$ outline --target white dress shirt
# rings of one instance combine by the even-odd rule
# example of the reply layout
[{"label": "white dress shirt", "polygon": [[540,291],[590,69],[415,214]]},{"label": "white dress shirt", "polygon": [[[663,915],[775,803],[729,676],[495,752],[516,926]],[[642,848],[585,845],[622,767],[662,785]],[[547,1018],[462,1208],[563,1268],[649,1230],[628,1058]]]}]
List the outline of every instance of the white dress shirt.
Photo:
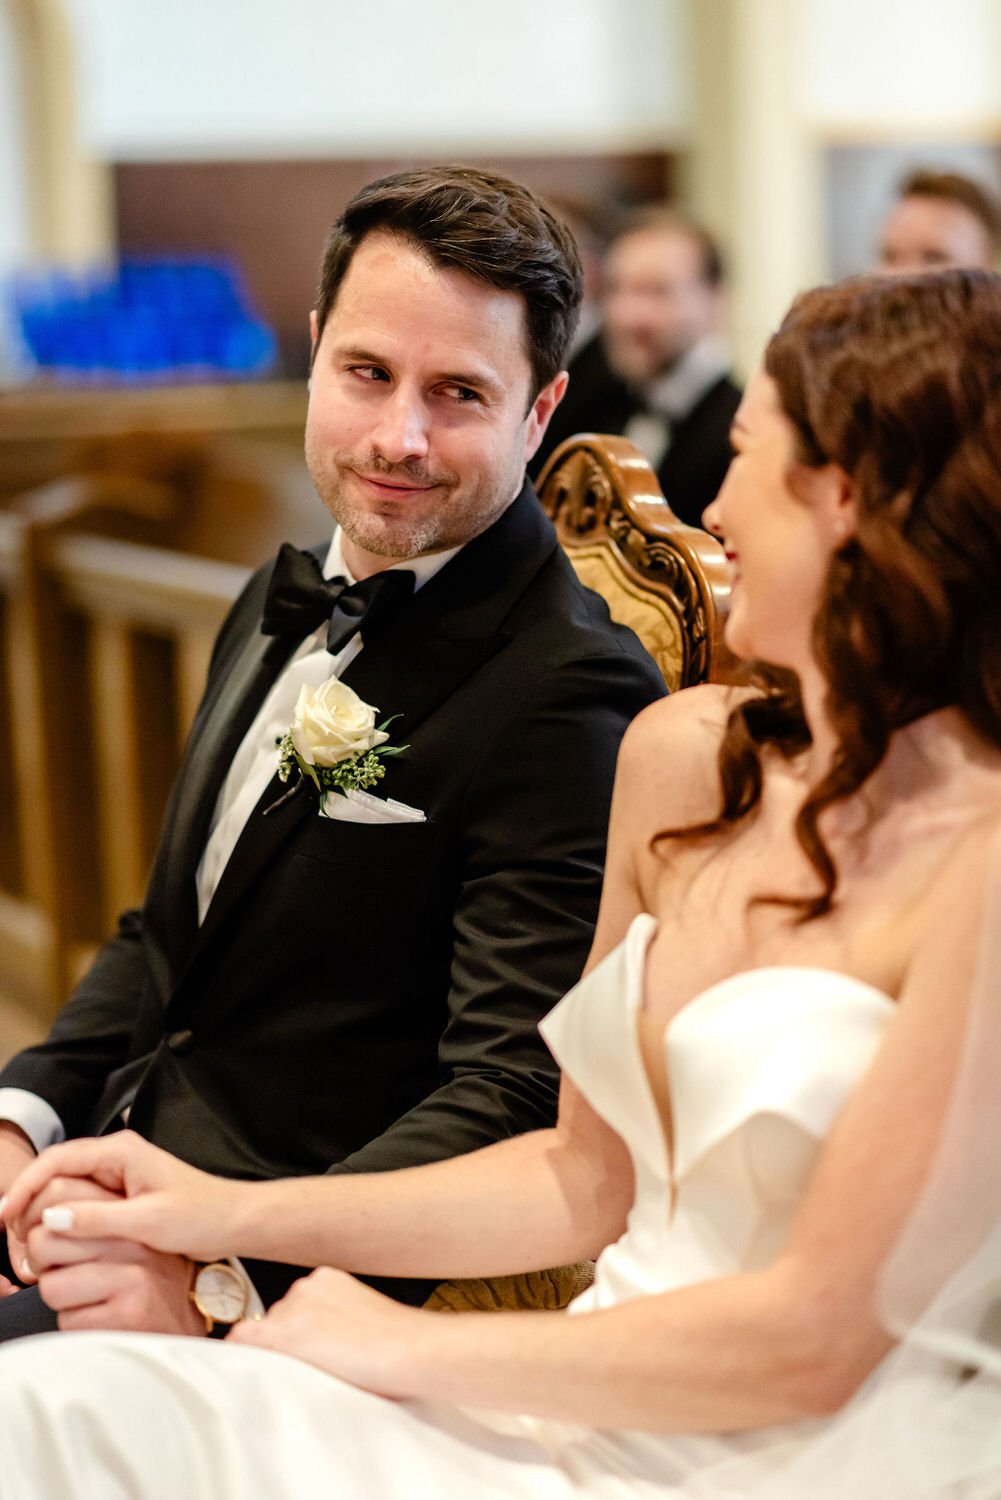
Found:
[{"label": "white dress shirt", "polygon": [[725,342],[716,336],[708,336],[695,343],[667,372],[640,388],[645,407],[628,419],[623,432],[641,451],[656,471],[671,444],[674,427],[686,418],[712,386],[728,373],[731,362]]},{"label": "white dress shirt", "polygon": [[[288,729],[302,685],[314,688],[330,678],[340,676],[363,649],[362,633],[358,633],[335,654],[326,652],[326,622],[302,641],[279,675],[243,739],[220,789],[207,842],[196,872],[199,923],[203,921],[218,883],[247,821],[278,767],[277,741]],[[65,1129],[56,1111],[44,1099],[20,1088],[1,1088],[0,1093],[0,1118],[20,1126],[38,1152],[65,1139]],[[462,549],[458,547],[392,565],[396,569],[412,571],[417,591]],[[339,528],[334,533],[323,567],[323,577],[345,576],[349,583],[357,581],[344,562]]]}]

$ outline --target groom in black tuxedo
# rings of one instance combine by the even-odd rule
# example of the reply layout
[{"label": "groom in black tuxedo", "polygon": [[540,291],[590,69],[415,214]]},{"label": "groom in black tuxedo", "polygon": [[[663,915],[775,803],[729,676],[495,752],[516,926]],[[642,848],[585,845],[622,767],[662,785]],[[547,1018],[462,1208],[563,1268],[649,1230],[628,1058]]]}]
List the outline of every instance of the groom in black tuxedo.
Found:
[{"label": "groom in black tuxedo", "polygon": [[[0,1075],[0,1190],[35,1151],[60,1138],[130,1126],[194,1165],[237,1177],[382,1170],[444,1158],[551,1121],[558,1081],[535,1024],[582,970],[596,914],[614,762],[626,723],[664,688],[645,651],[576,580],[523,473],[567,384],[562,365],[580,301],[580,270],[570,235],[524,188],[477,171],[434,169],[383,178],[354,198],[328,239],[316,311],[306,455],[319,495],[337,524],[333,539],[306,555],[285,547],[276,566],[255,574],[223,626],[165,823],[143,910],[127,913],[42,1045],[19,1055]],[[28,1266],[13,1245],[14,1274],[40,1285],[0,1299],[0,1336],[51,1325],[207,1331],[189,1295],[195,1268],[183,1259],[111,1243],[83,1247],[78,1261]],[[256,1265],[244,1268],[266,1304],[283,1293],[296,1268]],[[278,780],[279,742],[295,718],[298,758],[286,783]],[[394,1295],[423,1301],[428,1284],[396,1282]],[[365,786],[365,766],[384,773]]]}]

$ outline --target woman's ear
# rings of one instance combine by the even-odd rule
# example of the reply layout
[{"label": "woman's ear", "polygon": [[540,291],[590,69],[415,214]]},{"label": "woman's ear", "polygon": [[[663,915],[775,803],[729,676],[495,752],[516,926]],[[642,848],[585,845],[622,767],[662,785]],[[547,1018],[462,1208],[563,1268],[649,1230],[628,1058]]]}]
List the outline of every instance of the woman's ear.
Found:
[{"label": "woman's ear", "polygon": [[818,536],[825,537],[833,551],[841,547],[856,533],[858,512],[856,484],[836,462],[831,461],[818,467],[797,462],[790,476],[791,488],[799,500],[813,512]]},{"label": "woman's ear", "polygon": [[840,466],[834,465],[838,480],[836,499],[835,521],[838,546],[842,545],[856,534],[858,519],[858,497],[856,484]]}]

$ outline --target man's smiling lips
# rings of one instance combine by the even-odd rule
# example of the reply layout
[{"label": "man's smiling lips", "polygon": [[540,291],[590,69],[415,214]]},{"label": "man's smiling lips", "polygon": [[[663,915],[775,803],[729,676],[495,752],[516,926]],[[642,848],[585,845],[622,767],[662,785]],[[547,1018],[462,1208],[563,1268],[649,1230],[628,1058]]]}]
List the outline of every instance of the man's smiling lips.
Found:
[{"label": "man's smiling lips", "polygon": [[438,486],[431,484],[418,484],[411,481],[380,475],[372,475],[353,470],[357,479],[371,491],[381,497],[395,499],[406,499],[425,495]]}]

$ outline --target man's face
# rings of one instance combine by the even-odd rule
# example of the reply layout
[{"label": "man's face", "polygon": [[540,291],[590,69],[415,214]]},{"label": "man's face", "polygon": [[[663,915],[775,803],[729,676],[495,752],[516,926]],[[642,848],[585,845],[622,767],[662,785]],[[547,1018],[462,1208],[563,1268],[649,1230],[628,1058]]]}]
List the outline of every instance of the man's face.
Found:
[{"label": "man's face", "polygon": [[879,269],[888,273],[918,272],[956,266],[995,269],[988,235],[977,217],[962,204],[955,201],[921,196],[908,196],[899,200],[891,210],[882,231],[879,250]]},{"label": "man's face", "polygon": [[358,246],[315,349],[306,432],[306,459],[319,495],[344,532],[345,562],[359,578],[399,561],[460,545],[486,529],[519,493],[527,459],[534,453],[566,384],[560,375],[529,404],[531,373],[527,352],[524,302],[519,294],[494,288],[458,270],[437,267],[405,240],[375,231]]},{"label": "man's face", "polygon": [[646,228],[625,234],[611,246],[605,263],[604,343],[611,366],[623,378],[635,384],[642,384],[665,372],[701,338],[717,329],[719,314],[719,293],[704,281],[700,248],[686,233],[668,228]]}]

